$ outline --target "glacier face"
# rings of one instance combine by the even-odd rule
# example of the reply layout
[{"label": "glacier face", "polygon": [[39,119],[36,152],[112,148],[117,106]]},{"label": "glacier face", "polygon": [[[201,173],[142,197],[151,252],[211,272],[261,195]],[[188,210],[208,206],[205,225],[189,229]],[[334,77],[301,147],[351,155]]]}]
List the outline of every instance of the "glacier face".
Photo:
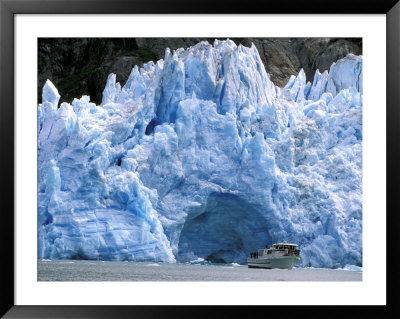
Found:
[{"label": "glacier face", "polygon": [[176,262],[184,262],[203,258],[210,261],[245,263],[248,253],[267,244],[285,240],[298,243],[301,250],[301,266],[326,267],[342,267],[348,264],[362,266],[362,56],[349,55],[333,64],[328,72],[316,72],[313,83],[307,82],[303,71],[292,77],[284,88],[277,87],[270,81],[255,47],[236,46],[233,41],[215,41],[213,45],[202,42],[186,50],[180,49],[172,53],[167,49],[163,60],[147,63],[141,69],[135,67],[123,88],[112,73],[108,78],[101,105],[91,104],[88,95],[58,107],[60,96],[52,83],[48,80],[43,89],[42,103],[38,109],[38,258],[63,258]]}]

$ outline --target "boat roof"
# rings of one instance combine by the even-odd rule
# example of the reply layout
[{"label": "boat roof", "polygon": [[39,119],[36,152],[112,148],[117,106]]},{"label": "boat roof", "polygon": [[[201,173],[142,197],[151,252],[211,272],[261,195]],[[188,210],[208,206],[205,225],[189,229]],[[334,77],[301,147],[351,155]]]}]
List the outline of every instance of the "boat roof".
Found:
[{"label": "boat roof", "polygon": [[293,246],[297,246],[299,245],[285,242],[280,242],[282,243],[277,243],[273,244],[273,246],[278,245],[282,245]]}]

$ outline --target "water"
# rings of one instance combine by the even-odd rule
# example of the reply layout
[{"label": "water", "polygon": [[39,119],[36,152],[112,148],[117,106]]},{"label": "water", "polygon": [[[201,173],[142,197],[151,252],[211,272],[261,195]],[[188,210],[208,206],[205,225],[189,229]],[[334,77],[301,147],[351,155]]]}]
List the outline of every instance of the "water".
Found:
[{"label": "water", "polygon": [[105,261],[59,260],[55,261],[43,260],[38,262],[38,270],[37,277],[38,281],[362,281],[362,271],[356,271],[337,269],[295,268],[291,270],[275,269],[258,269],[248,268],[247,265],[227,264],[206,264],[202,263],[188,264],[169,264],[149,262],[148,263]]}]

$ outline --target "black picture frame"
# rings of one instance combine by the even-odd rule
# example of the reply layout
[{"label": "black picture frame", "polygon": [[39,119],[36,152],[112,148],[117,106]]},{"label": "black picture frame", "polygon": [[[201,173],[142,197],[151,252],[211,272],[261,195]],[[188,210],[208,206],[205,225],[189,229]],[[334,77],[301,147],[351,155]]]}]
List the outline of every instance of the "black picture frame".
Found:
[{"label": "black picture frame", "polygon": [[[46,0],[0,0],[0,61],[0,134],[2,197],[0,242],[3,243],[0,256],[2,267],[1,281],[0,314],[6,318],[146,318],[185,317],[190,318],[212,316],[225,317],[235,315],[247,317],[251,314],[264,313],[287,316],[313,316],[320,312],[324,315],[347,317],[366,315],[392,317],[399,313],[396,307],[396,292],[399,280],[394,271],[396,255],[389,252],[395,251],[399,241],[395,234],[398,223],[398,207],[396,183],[398,177],[400,122],[399,58],[400,54],[400,3],[396,0],[363,1],[359,0],[346,1],[340,0],[331,1],[309,0],[305,2],[299,1],[257,1],[249,0],[244,3],[231,3],[205,0],[200,2],[176,0],[169,1],[155,0]],[[120,306],[41,306],[15,305],[14,270],[14,184],[14,55],[14,18],[16,14],[121,14],[131,14],[299,14],[385,14],[387,23],[386,35],[387,47],[386,71],[387,89],[386,121],[387,127],[386,180],[387,272],[387,306],[287,306],[282,314],[282,306]]]}]

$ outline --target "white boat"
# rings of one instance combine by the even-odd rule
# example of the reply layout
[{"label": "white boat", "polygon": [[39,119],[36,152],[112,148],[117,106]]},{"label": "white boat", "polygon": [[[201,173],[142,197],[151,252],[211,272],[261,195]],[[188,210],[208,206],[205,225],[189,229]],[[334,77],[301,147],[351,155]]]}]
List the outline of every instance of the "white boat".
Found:
[{"label": "white boat", "polygon": [[292,269],[295,264],[300,260],[300,250],[296,248],[299,245],[295,244],[287,243],[285,240],[283,243],[279,243],[273,244],[271,248],[266,247],[262,249],[259,249],[255,252],[250,253],[250,255],[247,259],[249,269],[250,268],[262,268],[271,269],[275,268],[284,269]]}]

